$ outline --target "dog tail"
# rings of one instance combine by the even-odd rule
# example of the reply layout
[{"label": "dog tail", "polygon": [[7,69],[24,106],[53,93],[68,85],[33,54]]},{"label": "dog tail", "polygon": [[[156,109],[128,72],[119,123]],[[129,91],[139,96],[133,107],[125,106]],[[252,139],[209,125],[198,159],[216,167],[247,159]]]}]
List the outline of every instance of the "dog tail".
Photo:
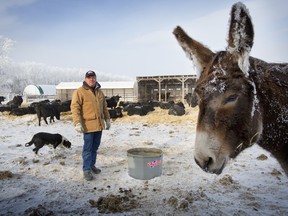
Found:
[{"label": "dog tail", "polygon": [[26,142],[25,147],[28,147],[32,145],[34,143],[31,141],[27,143]]}]

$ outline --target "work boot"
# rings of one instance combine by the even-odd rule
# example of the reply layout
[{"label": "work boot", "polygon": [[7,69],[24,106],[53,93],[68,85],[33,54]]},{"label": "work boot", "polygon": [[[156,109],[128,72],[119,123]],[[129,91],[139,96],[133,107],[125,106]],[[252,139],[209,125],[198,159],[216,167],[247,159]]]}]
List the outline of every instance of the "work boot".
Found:
[{"label": "work boot", "polygon": [[84,172],[84,179],[88,181],[89,181],[93,180],[93,176],[91,171],[88,171]]},{"label": "work boot", "polygon": [[94,167],[96,166],[91,166],[91,169],[94,174],[98,174],[101,173],[101,169]]}]

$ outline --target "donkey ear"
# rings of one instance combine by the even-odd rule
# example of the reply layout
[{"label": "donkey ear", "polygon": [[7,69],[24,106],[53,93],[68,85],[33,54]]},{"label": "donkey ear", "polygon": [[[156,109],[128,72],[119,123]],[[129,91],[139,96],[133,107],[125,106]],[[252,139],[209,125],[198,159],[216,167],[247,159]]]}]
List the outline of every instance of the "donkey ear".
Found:
[{"label": "donkey ear", "polygon": [[189,59],[191,59],[195,67],[197,76],[199,79],[200,75],[200,74],[207,65],[212,59],[214,55],[214,53],[208,48],[199,42],[189,37],[186,33],[181,27],[177,26],[174,30],[173,33],[175,36],[179,44],[187,55]]},{"label": "donkey ear", "polygon": [[232,6],[231,13],[231,17],[229,30],[228,41],[228,46],[227,51],[229,52],[238,59],[238,64],[241,70],[247,75],[249,68],[249,56],[253,43],[254,33],[252,21],[248,10],[244,4],[239,2]]}]

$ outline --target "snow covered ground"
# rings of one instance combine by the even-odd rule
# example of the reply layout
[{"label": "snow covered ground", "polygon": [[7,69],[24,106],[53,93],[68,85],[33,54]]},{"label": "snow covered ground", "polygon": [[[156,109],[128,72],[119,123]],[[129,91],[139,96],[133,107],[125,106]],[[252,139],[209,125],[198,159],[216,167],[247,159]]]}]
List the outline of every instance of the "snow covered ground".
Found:
[{"label": "snow covered ground", "polygon": [[[187,115],[181,117],[169,116],[166,111],[158,109],[144,117],[136,116],[125,116],[112,122],[111,130],[103,132],[102,144],[99,150],[97,166],[103,170],[92,182],[83,181],[81,152],[82,148],[82,135],[75,132],[69,113],[61,116],[61,121],[39,127],[35,115],[28,115],[20,117],[12,117],[0,112],[0,215],[41,215],[101,215],[105,214],[116,215],[288,215],[288,179],[275,159],[267,152],[255,145],[241,153],[235,160],[231,160],[221,175],[209,174],[202,171],[195,163],[193,157],[197,109],[187,108]],[[128,173],[127,150],[135,147],[158,148],[163,151],[162,175],[150,180],[140,180],[130,177]],[[50,147],[44,147],[38,152],[42,155],[35,158],[32,146],[26,148],[24,144],[30,140],[34,134],[41,131],[62,134],[72,142],[72,150],[58,148],[54,158]]]}]

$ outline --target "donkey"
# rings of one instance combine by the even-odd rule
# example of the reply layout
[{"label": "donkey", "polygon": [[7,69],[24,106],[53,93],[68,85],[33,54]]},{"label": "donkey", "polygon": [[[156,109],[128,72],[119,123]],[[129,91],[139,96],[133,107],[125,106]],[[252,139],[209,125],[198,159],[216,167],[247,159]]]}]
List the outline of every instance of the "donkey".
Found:
[{"label": "donkey", "polygon": [[256,143],[271,153],[278,161],[288,176],[288,64],[284,64],[268,63],[259,59],[249,56],[253,44],[254,32],[252,22],[248,10],[245,5],[240,2],[232,5],[228,37],[228,44],[226,51],[222,51],[215,53],[199,42],[189,37],[178,25],[173,32],[177,40],[182,48],[193,62],[197,70],[197,79],[195,89],[198,99],[199,109],[199,113],[197,122],[194,157],[197,164],[205,171],[211,173],[220,174],[223,170],[227,162],[231,158],[235,158],[241,151],[255,143]]}]

